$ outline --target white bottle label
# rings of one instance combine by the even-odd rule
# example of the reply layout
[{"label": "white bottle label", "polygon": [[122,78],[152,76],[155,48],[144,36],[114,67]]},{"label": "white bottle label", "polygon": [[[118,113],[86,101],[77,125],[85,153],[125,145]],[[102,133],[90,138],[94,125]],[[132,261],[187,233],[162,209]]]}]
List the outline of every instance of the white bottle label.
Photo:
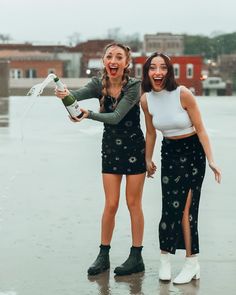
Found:
[{"label": "white bottle label", "polygon": [[81,112],[78,104],[76,100],[75,102],[70,105],[71,106],[66,106],[67,109],[69,113],[72,117],[79,117],[77,116],[81,115],[82,112]]}]

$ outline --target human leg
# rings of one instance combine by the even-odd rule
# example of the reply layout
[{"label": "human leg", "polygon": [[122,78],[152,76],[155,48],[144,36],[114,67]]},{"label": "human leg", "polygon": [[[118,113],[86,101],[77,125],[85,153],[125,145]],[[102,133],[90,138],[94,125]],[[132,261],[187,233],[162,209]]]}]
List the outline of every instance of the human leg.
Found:
[{"label": "human leg", "polygon": [[198,214],[201,191],[201,188],[205,173],[205,157],[204,152],[199,142],[194,142],[192,149],[194,153],[193,157],[191,158],[189,175],[190,173],[191,177],[191,190],[189,190],[183,214],[182,225],[182,230],[186,252],[186,256],[184,265],[181,271],[178,276],[174,279],[173,283],[178,284],[182,284],[190,282],[193,279],[200,279],[200,266],[198,261],[198,257],[195,255],[199,253],[198,230]]},{"label": "human leg", "polygon": [[[191,137],[178,140],[163,140],[162,153],[162,209],[162,217],[159,226],[159,230],[160,246],[161,250],[175,254],[176,249],[186,249],[186,268],[195,265],[196,267],[194,270],[196,277],[199,277],[197,257],[191,257],[199,252],[198,231],[197,227],[198,223],[198,212],[201,190],[202,182],[204,178],[205,170],[205,157],[204,152],[196,135]],[[176,278],[173,282],[178,283],[183,281]]]},{"label": "human leg", "polygon": [[120,188],[121,181],[122,177],[121,175],[109,174],[103,174],[103,183],[105,195],[105,205],[102,220],[101,240],[100,251],[96,259],[93,264],[89,267],[88,272],[89,275],[96,275],[110,268],[109,252],[110,248],[110,244],[115,223],[115,216],[119,204]]},{"label": "human leg", "polygon": [[183,284],[188,283],[193,279],[199,279],[200,277],[200,265],[199,265],[197,256],[194,254],[192,254],[192,241],[190,225],[190,210],[192,199],[192,191],[190,190],[188,194],[187,200],[185,206],[182,221],[182,228],[185,245],[186,252],[186,256],[184,265],[181,271],[178,275],[174,280],[173,283],[178,284]]},{"label": "human leg", "polygon": [[173,283],[176,284],[183,284],[188,283],[193,279],[199,279],[200,277],[200,266],[198,262],[198,257],[196,256],[185,257],[185,262],[183,267],[181,271],[178,275],[174,280]]},{"label": "human leg", "polygon": [[160,256],[160,260],[159,275],[159,279],[165,281],[171,280],[171,269],[170,258],[170,254],[167,252],[161,251]]},{"label": "human leg", "polygon": [[120,266],[116,267],[114,272],[118,275],[128,275],[134,273],[144,271],[145,268],[141,254],[142,248],[143,235],[144,225],[144,220],[142,208],[142,196],[143,188],[145,177],[145,173],[141,174],[135,175],[128,175],[126,179],[126,200],[127,204],[130,214],[131,221],[132,241],[132,246],[130,250],[130,254],[127,260]]},{"label": "human leg", "polygon": [[142,246],[144,227],[144,218],[142,208],[142,196],[145,177],[145,173],[141,174],[135,175],[127,175],[126,180],[126,199],[127,205],[130,215],[131,221],[132,243],[133,246],[138,247]]},{"label": "human leg", "polygon": [[88,272],[88,275],[96,275],[101,273],[105,271],[110,268],[110,262],[109,255],[110,245],[102,245],[101,243],[99,253],[96,259],[93,263],[89,268],[87,272]]},{"label": "human leg", "polygon": [[103,183],[105,195],[105,205],[102,217],[101,243],[104,245],[110,245],[115,224],[115,216],[118,208],[120,195],[120,188],[122,177],[122,175],[110,174],[105,174],[104,172],[103,177]]},{"label": "human leg", "polygon": [[186,252],[186,257],[190,257],[192,255],[191,246],[191,234],[190,225],[189,214],[192,198],[191,189],[188,194],[187,200],[185,206],[183,214],[182,223],[182,229],[184,240]]}]

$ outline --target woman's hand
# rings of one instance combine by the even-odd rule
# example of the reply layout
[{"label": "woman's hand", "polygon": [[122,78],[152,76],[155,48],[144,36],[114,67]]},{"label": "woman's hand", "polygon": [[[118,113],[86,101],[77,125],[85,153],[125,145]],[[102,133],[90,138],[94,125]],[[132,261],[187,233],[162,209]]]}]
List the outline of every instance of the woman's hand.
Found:
[{"label": "woman's hand", "polygon": [[80,118],[73,117],[69,116],[70,120],[75,123],[77,122],[81,122],[81,121],[89,116],[89,111],[85,109],[81,109],[80,107],[80,109],[83,114],[84,115]]},{"label": "woman's hand", "polygon": [[70,94],[69,90],[67,89],[66,85],[63,86],[65,86],[64,90],[59,90],[56,86],[55,90],[55,94],[58,98],[63,99]]},{"label": "woman's hand", "polygon": [[219,168],[218,168],[214,162],[210,162],[209,165],[210,169],[211,168],[215,175],[215,179],[219,184],[221,181],[221,172]]},{"label": "woman's hand", "polygon": [[148,162],[146,163],[147,173],[147,177],[149,178],[153,178],[153,176],[155,173],[157,168],[153,161]]}]

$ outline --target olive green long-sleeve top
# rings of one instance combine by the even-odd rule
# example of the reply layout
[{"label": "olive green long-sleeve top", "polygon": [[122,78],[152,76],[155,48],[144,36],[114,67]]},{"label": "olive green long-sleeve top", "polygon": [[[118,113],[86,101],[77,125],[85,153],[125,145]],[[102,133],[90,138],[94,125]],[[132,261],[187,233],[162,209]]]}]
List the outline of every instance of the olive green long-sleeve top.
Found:
[{"label": "olive green long-sleeve top", "polygon": [[[140,99],[141,93],[140,83],[141,81],[134,78],[129,78],[129,80],[125,86],[123,87],[119,98],[118,99],[119,101],[114,111],[110,113],[101,113],[97,112],[89,111],[89,115],[88,118],[94,120],[109,124],[115,125],[119,123],[131,109],[134,105],[139,103]],[[93,77],[89,83],[83,87],[78,90],[74,91],[70,91],[71,93],[76,99],[78,101],[84,100],[92,98],[96,98],[101,99],[102,95],[102,84],[101,80],[97,77]]]}]

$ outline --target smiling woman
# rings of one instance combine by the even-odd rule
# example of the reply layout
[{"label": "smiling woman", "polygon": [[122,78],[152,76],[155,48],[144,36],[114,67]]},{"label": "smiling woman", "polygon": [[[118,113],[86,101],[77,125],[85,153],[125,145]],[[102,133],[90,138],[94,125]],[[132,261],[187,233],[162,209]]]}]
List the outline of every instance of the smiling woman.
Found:
[{"label": "smiling woman", "polygon": [[[130,48],[122,44],[117,43],[113,43],[106,46],[104,51],[103,62],[104,67],[101,78],[95,77],[85,86],[76,91],[70,91],[78,101],[96,97],[100,101],[100,112],[98,113],[82,109],[84,116],[80,119],[75,118],[73,122],[79,122],[86,118],[102,122],[104,123],[104,129],[102,141],[102,163],[103,185],[105,193],[105,205],[102,220],[102,226],[100,252],[97,258],[88,270],[88,275],[96,275],[106,270],[110,267],[109,255],[110,245],[115,224],[115,216],[118,208],[120,196],[120,190],[122,175],[126,175],[126,199],[131,219],[132,235],[132,245],[129,257],[121,266],[115,268],[114,272],[118,275],[124,275],[144,271],[144,264],[141,254],[143,237],[144,221],[142,209],[142,194],[146,170],[145,157],[145,140],[140,125],[140,108],[139,104],[141,92],[140,85],[140,81],[129,76],[129,66],[131,59],[131,55]],[[69,92],[67,88],[65,91],[56,91],[56,95],[63,99]]]},{"label": "smiling woman", "polygon": [[193,278],[200,279],[200,267],[196,256],[199,252],[198,227],[198,213],[202,184],[204,180],[206,157],[210,167],[214,173],[216,181],[220,183],[221,177],[221,172],[214,162],[209,139],[206,131],[195,99],[191,92],[185,87],[177,84],[174,75],[173,65],[169,57],[161,53],[153,53],[146,61],[143,67],[143,77],[142,86],[144,94],[142,95],[141,104],[145,115],[146,131],[146,162],[148,174],[150,177],[155,173],[156,167],[152,161],[152,157],[156,138],[156,129],[160,130],[163,134],[163,138],[161,150],[161,173],[162,195],[162,216],[159,224],[160,262],[159,278],[162,280],[171,280],[171,269],[169,253],[174,254],[177,249],[186,249],[186,258],[184,266],[180,273],[173,281],[176,284],[182,284],[190,282]]}]

